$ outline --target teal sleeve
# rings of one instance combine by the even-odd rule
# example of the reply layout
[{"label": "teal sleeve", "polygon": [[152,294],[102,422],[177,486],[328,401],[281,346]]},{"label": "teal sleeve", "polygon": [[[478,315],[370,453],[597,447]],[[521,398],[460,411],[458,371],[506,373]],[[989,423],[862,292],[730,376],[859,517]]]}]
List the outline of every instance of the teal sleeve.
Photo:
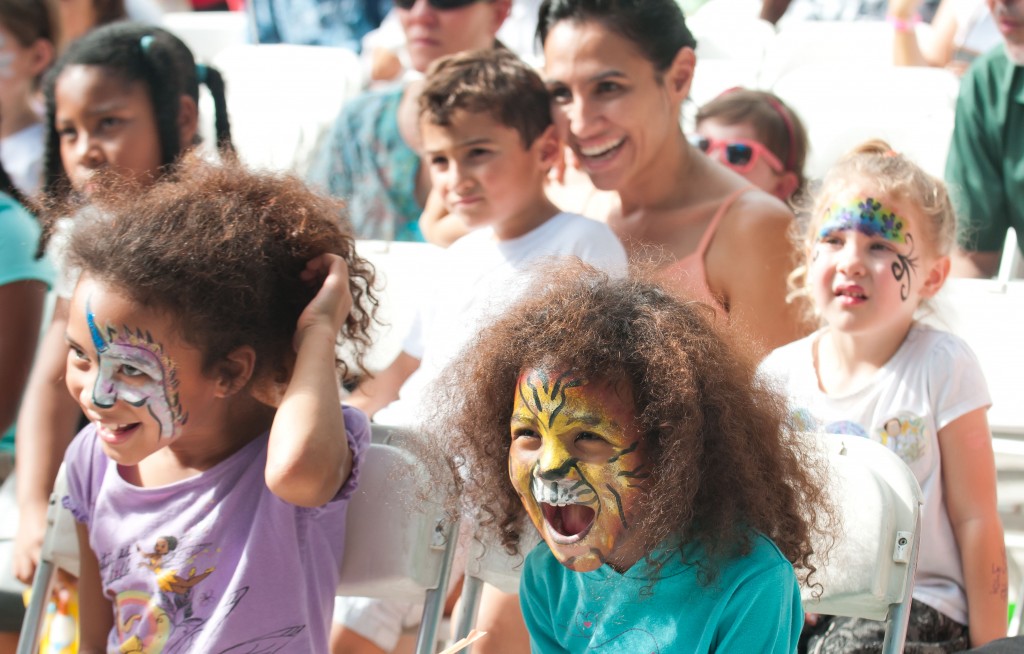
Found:
[{"label": "teal sleeve", "polygon": [[983,252],[1000,251],[1005,240],[1008,226],[1008,207],[1001,182],[1003,175],[999,144],[986,118],[986,113],[995,109],[989,105],[992,101],[985,89],[992,84],[985,67],[973,66],[963,80],[956,108],[955,124],[947,159],[945,177],[957,216],[957,240],[963,249],[970,252]]},{"label": "teal sleeve", "polygon": [[[536,549],[526,559],[520,583],[520,602],[524,620],[530,636],[532,654],[561,654],[567,651],[554,639],[554,608],[550,604],[550,593],[552,585],[556,585],[557,579],[546,579],[543,563]],[[542,542],[536,547],[548,547]]]},{"label": "teal sleeve", "polygon": [[40,229],[34,218],[18,204],[6,196],[0,194],[0,269],[0,285],[26,280],[36,280],[44,283],[51,288],[54,281],[54,272],[48,260],[35,258]]},{"label": "teal sleeve", "polygon": [[722,614],[715,651],[722,652],[757,652],[767,654],[795,654],[803,623],[803,614],[798,584],[792,568],[786,561],[750,577],[738,586]]}]

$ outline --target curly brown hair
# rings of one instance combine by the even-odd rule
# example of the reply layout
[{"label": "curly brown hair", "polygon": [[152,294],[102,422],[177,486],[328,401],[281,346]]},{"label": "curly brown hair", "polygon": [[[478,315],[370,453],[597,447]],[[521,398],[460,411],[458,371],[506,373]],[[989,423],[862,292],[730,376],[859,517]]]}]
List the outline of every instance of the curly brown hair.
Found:
[{"label": "curly brown hair", "polygon": [[[339,203],[313,193],[296,177],[251,171],[231,160],[216,165],[190,155],[167,177],[146,190],[108,194],[100,218],[76,220],[69,244],[69,263],[94,278],[114,286],[139,305],[165,312],[174,318],[183,338],[203,352],[206,373],[236,347],[248,345],[256,351],[255,379],[267,374],[279,376],[295,356],[292,341],[298,317],[319,289],[299,279],[308,261],[326,252],[339,255],[347,262],[353,307],[339,337],[354,347],[356,365],[371,341],[368,332],[378,302],[372,290],[374,275],[373,265],[356,255],[353,231],[348,221],[338,222]],[[341,363],[343,375],[349,370]]]},{"label": "curly brown hair", "polygon": [[464,505],[481,508],[483,529],[492,531],[510,554],[517,554],[525,511],[509,479],[508,466],[514,391],[520,373],[527,368],[558,366],[589,380],[628,383],[653,470],[643,496],[643,516],[637,525],[646,552],[667,541],[679,546],[697,543],[707,557],[693,562],[709,584],[716,576],[719,561],[749,552],[756,532],[771,538],[786,557],[806,575],[811,574],[812,534],[826,536],[834,524],[822,464],[810,456],[807,444],[788,428],[786,402],[756,375],[754,359],[713,326],[713,309],[698,302],[682,302],[656,283],[639,278],[613,279],[580,262],[542,271],[534,288],[477,337],[445,371],[436,387],[438,407],[433,427],[442,440]]}]

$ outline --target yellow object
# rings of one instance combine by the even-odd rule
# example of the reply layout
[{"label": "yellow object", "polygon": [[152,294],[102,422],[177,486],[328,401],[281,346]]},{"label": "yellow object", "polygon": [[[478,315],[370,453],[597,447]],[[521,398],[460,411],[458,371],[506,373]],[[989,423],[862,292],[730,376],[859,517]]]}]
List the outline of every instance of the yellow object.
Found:
[{"label": "yellow object", "polygon": [[[77,588],[74,584],[64,585],[59,582],[52,592],[47,606],[40,637],[40,654],[77,654],[79,647],[78,628],[79,610]],[[26,605],[30,593],[26,591],[25,595]]]}]

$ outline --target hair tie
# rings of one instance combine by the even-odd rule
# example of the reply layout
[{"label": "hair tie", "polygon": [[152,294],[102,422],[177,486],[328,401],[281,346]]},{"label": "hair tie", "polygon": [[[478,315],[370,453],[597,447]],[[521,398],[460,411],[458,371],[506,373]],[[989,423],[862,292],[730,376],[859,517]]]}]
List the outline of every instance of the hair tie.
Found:
[{"label": "hair tie", "polygon": [[148,54],[150,48],[152,44],[154,39],[153,35],[148,34],[141,37],[139,43],[141,49],[144,54]]},{"label": "hair tie", "polygon": [[894,150],[890,149],[883,153],[883,156],[887,158],[892,158],[899,157],[900,153]]},{"label": "hair tie", "polygon": [[202,85],[206,85],[207,81],[208,72],[208,68],[205,64],[197,63],[195,67],[198,83]]}]

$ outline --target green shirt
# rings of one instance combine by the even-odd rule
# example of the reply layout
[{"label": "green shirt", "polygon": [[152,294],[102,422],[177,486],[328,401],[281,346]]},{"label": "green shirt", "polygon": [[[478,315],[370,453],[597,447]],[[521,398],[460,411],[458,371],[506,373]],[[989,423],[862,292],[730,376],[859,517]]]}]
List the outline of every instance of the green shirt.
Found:
[{"label": "green shirt", "polygon": [[655,571],[645,558],[621,575],[606,564],[593,572],[577,573],[561,565],[543,541],[527,556],[520,587],[520,599],[534,654],[605,652],[612,654],[733,653],[794,654],[804,621],[798,585],[793,568],[770,539],[756,535],[750,554],[723,563],[711,585],[701,584],[695,566],[685,565],[676,550],[651,582]]},{"label": "green shirt", "polygon": [[1004,47],[1000,45],[975,61],[962,81],[956,111],[955,126],[948,156],[945,177],[958,215],[958,241],[965,250],[971,252],[997,252],[1002,250],[1008,227],[1014,227],[1019,236],[1019,242],[1024,252],[1024,67],[1016,66],[1008,58]]}]

